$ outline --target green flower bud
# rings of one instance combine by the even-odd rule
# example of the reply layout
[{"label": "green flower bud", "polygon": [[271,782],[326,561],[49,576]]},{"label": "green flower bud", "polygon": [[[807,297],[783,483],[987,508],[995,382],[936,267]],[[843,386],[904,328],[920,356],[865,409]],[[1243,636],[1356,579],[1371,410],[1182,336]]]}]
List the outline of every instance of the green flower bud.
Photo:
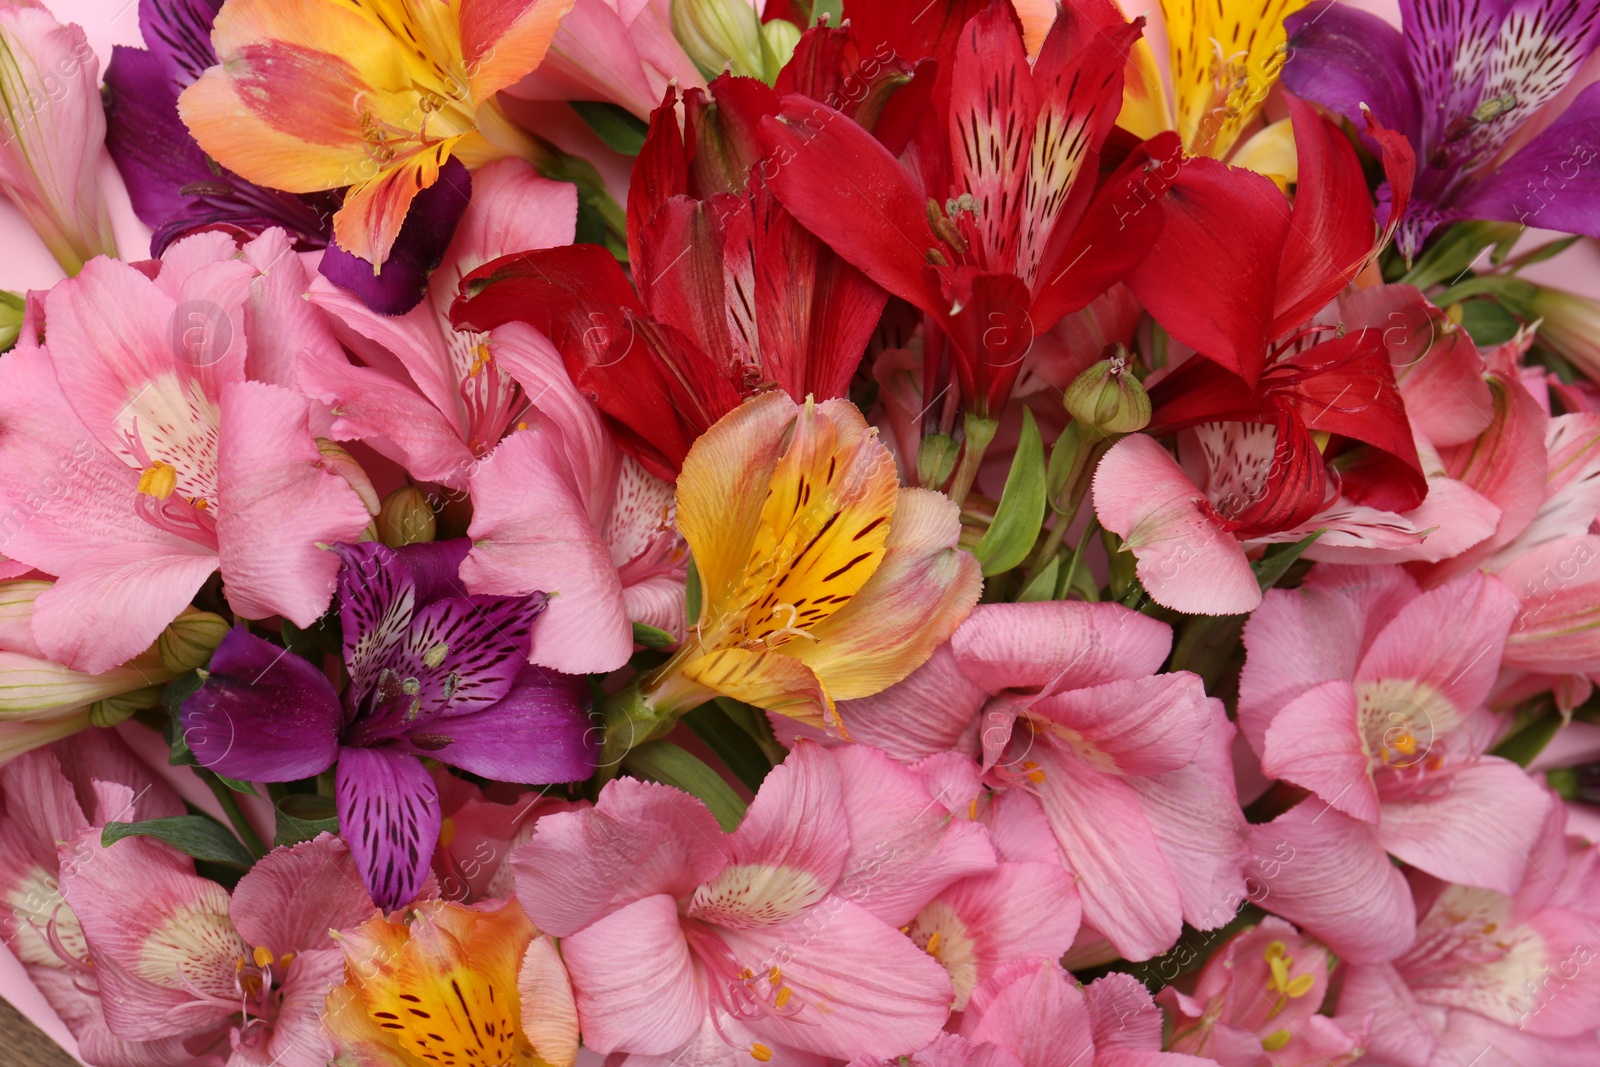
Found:
[{"label": "green flower bud", "polygon": [[9,351],[15,344],[20,334],[24,308],[23,298],[17,294],[7,291],[0,290],[0,352]]},{"label": "green flower bud", "polygon": [[1125,349],[1118,344],[1111,357],[1100,361],[1081,373],[1067,389],[1064,398],[1065,409],[1087,430],[1092,428],[1103,437],[1131,433],[1148,426],[1151,416],[1151,406],[1147,393],[1133,372]]},{"label": "green flower bud", "polygon": [[782,18],[775,18],[760,25],[764,49],[763,56],[766,68],[766,80],[768,84],[774,83],[779,73],[792,57],[801,36],[801,30],[794,23]]},{"label": "green flower bud", "polygon": [[917,461],[918,471],[918,485],[937,489],[947,483],[952,473],[960,450],[958,444],[950,435],[932,434],[924,437],[920,444]]},{"label": "green flower bud", "polygon": [[747,0],[672,0],[670,13],[672,30],[679,43],[708,81],[728,68],[736,75],[761,78],[766,70],[763,54],[763,39],[760,19]]},{"label": "green flower bud", "polygon": [[168,625],[157,639],[157,649],[163,666],[176,674],[206,666],[211,656],[231,627],[227,620],[216,614],[188,608],[185,613]]},{"label": "green flower bud", "polygon": [[407,485],[391,492],[384,500],[377,518],[379,538],[387,547],[398,548],[409,544],[433,542],[436,532],[436,520],[434,512],[425,495],[417,487]]},{"label": "green flower bud", "polygon": [[138,711],[161,704],[162,687],[154,686],[145,689],[93,702],[89,709],[90,724],[97,727],[106,728],[115,726],[129,718]]}]

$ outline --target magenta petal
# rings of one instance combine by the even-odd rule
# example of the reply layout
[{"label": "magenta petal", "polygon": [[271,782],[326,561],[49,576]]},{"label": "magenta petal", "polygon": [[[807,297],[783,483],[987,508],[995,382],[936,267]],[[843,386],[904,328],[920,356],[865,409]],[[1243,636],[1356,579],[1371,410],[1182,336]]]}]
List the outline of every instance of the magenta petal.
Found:
[{"label": "magenta petal", "polygon": [[418,606],[448,596],[466,594],[455,575],[471,544],[464,539],[392,549],[376,541],[333,546],[342,561],[338,582],[345,662],[351,671],[351,684],[356,692],[367,692],[375,683],[380,671],[401,643]]},{"label": "magenta petal", "polygon": [[588,685],[583,677],[565,675],[524,664],[507,696],[483,710],[433,721],[423,732],[413,733],[406,740],[413,751],[434,757],[450,765],[496,781],[530,784],[547,784],[586,780],[593,772],[599,758],[601,731],[588,717]]},{"label": "magenta petal", "polygon": [[417,758],[392,748],[344,748],[340,754],[336,784],[337,811],[341,831],[374,902],[385,910],[394,910],[412,901],[422,886],[443,823],[436,784]]},{"label": "magenta petal", "polygon": [[212,658],[206,683],[183,703],[180,719],[185,739],[200,764],[230,778],[252,781],[285,782],[317,774],[331,766],[338,754],[338,731],[343,717],[332,683],[310,662],[239,628],[226,635]]}]

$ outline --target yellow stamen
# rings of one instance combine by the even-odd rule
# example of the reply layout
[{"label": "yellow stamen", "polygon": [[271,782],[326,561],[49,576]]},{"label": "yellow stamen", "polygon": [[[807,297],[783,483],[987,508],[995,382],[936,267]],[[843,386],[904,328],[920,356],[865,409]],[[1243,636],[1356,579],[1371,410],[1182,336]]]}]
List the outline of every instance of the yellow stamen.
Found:
[{"label": "yellow stamen", "polygon": [[926,952],[930,955],[936,955],[938,951],[941,941],[941,931],[935,931],[930,936],[925,947]]},{"label": "yellow stamen", "polygon": [[759,1062],[768,1062],[772,1059],[773,1053],[771,1049],[763,1044],[759,1043],[755,1043],[751,1046],[750,1053],[751,1057]]},{"label": "yellow stamen", "polygon": [[1032,761],[1025,761],[1022,766],[1026,773],[1025,777],[1034,784],[1042,784],[1045,780],[1045,774],[1036,762]]},{"label": "yellow stamen", "polygon": [[152,496],[161,500],[169,498],[175,490],[177,479],[176,469],[164,461],[158,460],[142,472],[136,488],[138,493]]},{"label": "yellow stamen", "polygon": [[975,796],[971,801],[969,807],[969,821],[975,821],[977,814],[978,802]]},{"label": "yellow stamen", "polygon": [[475,376],[493,362],[492,354],[486,345],[480,344],[476,347],[474,361],[468,372],[468,377]]},{"label": "yellow stamen", "polygon": [[435,669],[439,667],[449,652],[449,644],[441,642],[433,645],[426,650],[423,655],[423,661],[428,668]]},{"label": "yellow stamen", "polygon": [[265,968],[270,966],[274,962],[275,954],[269,949],[263,946],[257,946],[253,951],[252,957],[255,963],[258,968]]},{"label": "yellow stamen", "polygon": [[1282,941],[1274,940],[1265,947],[1263,955],[1267,961],[1282,957],[1286,955],[1286,946]]},{"label": "yellow stamen", "polygon": [[772,966],[769,971],[768,976],[769,983],[775,986],[781,985],[782,977],[780,969],[776,966]]},{"label": "yellow stamen", "polygon": [[236,973],[242,973],[245,963],[245,958],[241,956],[236,959]]},{"label": "yellow stamen", "polygon": [[209,502],[203,498],[195,498],[191,500],[192,506],[201,511],[207,510],[209,506]]},{"label": "yellow stamen", "polygon": [[525,421],[518,421],[513,428],[520,431],[529,429],[529,424]]},{"label": "yellow stamen", "polygon": [[1288,983],[1284,990],[1291,999],[1298,998],[1307,994],[1311,989],[1315,982],[1314,976],[1308,973],[1297,976]]},{"label": "yellow stamen", "polygon": [[775,1005],[780,1009],[784,1008],[792,996],[792,989],[786,986],[780,988],[777,993],[775,999]]},{"label": "yellow stamen", "polygon": [[287,969],[296,957],[296,953],[291,952],[279,957],[278,966],[283,969]]},{"label": "yellow stamen", "polygon": [[1276,1052],[1286,1046],[1292,1037],[1288,1029],[1279,1029],[1261,1039],[1261,1044],[1264,1051],[1269,1052]]}]

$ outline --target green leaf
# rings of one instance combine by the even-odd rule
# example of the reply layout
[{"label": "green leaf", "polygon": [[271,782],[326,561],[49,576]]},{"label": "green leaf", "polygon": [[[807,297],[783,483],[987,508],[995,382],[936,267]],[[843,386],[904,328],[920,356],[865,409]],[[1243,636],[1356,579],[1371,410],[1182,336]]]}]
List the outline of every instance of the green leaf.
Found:
[{"label": "green leaf", "polygon": [[1057,554],[1033,577],[1016,597],[1016,602],[1026,602],[1047,601],[1055,599],[1062,557]]},{"label": "green leaf", "polygon": [[770,765],[775,766],[782,763],[789,752],[776,738],[766,713],[747,704],[725,697],[716,697],[713,701],[731,721],[740,727],[761,747]]},{"label": "green leaf", "polygon": [[637,622],[632,623],[633,642],[655,651],[663,651],[672,649],[678,644],[677,639],[667,631]]},{"label": "green leaf", "polygon": [[164,842],[197,859],[240,869],[249,869],[254,860],[250,852],[221,825],[207,816],[187,815],[147,820],[135,823],[109,822],[102,833],[102,845],[107,847],[124,838],[132,836],[149,836]]},{"label": "green leaf", "polygon": [[712,768],[679,746],[665,741],[654,741],[633,749],[623,760],[623,768],[641,778],[676,787],[702,800],[724,830],[731,831],[737,828],[746,810],[747,804]]},{"label": "green leaf", "polygon": [[988,577],[1002,573],[1021,563],[1033,548],[1043,523],[1046,499],[1046,474],[1042,440],[1031,413],[1024,407],[1022,430],[1014,460],[1006,481],[994,520],[974,550],[984,576]]},{"label": "green leaf", "polygon": [[1270,546],[1260,560],[1255,561],[1251,565],[1263,593],[1272,588],[1309,547],[1318,539],[1323,531],[1319,529],[1297,542]]},{"label": "green leaf", "polygon": [[1509,341],[1516,333],[1520,324],[1512,314],[1499,304],[1488,300],[1472,299],[1461,303],[1462,325],[1477,346],[1489,347]]},{"label": "green leaf", "polygon": [[685,617],[691,626],[697,625],[700,617],[702,597],[702,586],[696,563],[691,553],[687,566],[686,583],[686,596]]},{"label": "green leaf", "polygon": [[186,765],[191,766],[197,765],[197,761],[188,747],[181,724],[180,716],[182,703],[200,689],[203,683],[198,672],[189,672],[168,684],[161,695],[168,714],[164,730],[165,738],[169,746],[169,765],[176,766]]},{"label": "green leaf", "polygon": [[703,741],[732,773],[752,792],[756,791],[773,765],[757,741],[739,725],[733,721],[715,702],[702,705],[684,716],[683,722]]},{"label": "green leaf", "polygon": [[637,156],[643,146],[648,129],[648,124],[615,104],[589,101],[570,101],[569,105],[611,150],[627,156]]},{"label": "green leaf", "polygon": [[1492,246],[1510,245],[1522,233],[1522,226],[1512,223],[1467,222],[1448,227],[1404,275],[1398,280],[1425,290],[1438,282],[1455,283],[1472,267],[1484,250]]},{"label": "green leaf", "polygon": [[251,796],[260,796],[251,782],[232,779],[217,773],[216,777],[233,791]]},{"label": "green leaf", "polygon": [[1538,756],[1561,729],[1566,721],[1547,694],[1519,708],[1515,718],[1512,732],[1498,743],[1491,753],[1526,767]]},{"label": "green leaf", "polygon": [[291,794],[282,798],[275,807],[276,823],[274,847],[281,847],[309,840],[324,832],[338,833],[335,799],[312,794]]}]

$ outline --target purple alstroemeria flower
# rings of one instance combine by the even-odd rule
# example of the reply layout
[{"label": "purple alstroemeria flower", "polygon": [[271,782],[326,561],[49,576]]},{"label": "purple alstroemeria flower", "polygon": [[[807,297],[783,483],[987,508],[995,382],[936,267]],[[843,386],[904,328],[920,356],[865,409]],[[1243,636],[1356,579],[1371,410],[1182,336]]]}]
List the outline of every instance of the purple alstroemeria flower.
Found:
[{"label": "purple alstroemeria flower", "polygon": [[1403,31],[1369,13],[1329,0],[1318,0],[1286,20],[1291,57],[1281,76],[1290,92],[1344,114],[1364,130],[1363,105],[1386,127],[1402,132],[1415,147],[1418,170],[1407,213],[1397,229],[1396,244],[1409,260],[1438,226],[1457,220],[1495,220],[1600,237],[1600,84],[1587,86],[1553,122],[1512,152],[1505,151],[1522,125],[1561,92],[1600,40],[1600,0],[1399,0]]},{"label": "purple alstroemeria flower", "polygon": [[381,274],[374,273],[372,265],[332,244],[331,219],[343,196],[336,191],[298,195],[256,185],[209,160],[178,116],[178,94],[218,60],[209,38],[221,0],[140,0],[139,17],[146,50],[116,46],[106,72],[107,147],[127,186],[136,215],[152,228],[151,256],[158,256],[172,241],[204,229],[227,229],[248,240],[273,225],[284,229],[301,252],[327,247],[320,272],[382,314],[399,315],[416,306],[426,291],[428,275],[439,262],[466,207],[470,193],[470,178],[464,166],[452,159],[434,185],[417,196]]},{"label": "purple alstroemeria flower", "polygon": [[586,680],[528,664],[530,633],[548,598],[542,592],[521,596],[467,595],[456,574],[471,542],[463,539],[391,549],[375,542],[340,546],[339,606],[349,683],[342,696],[316,665],[242,629],[232,631],[215,652],[202,688],[186,700],[179,715],[186,739],[199,764],[234,779],[280,783],[319,774],[338,762],[335,790],[340,827],[375,902],[388,910],[412,901],[424,881],[442,823],[436,784],[420,760],[423,755],[493,780],[537,785],[582,780],[593,772],[598,756],[598,732],[590,728]]}]

